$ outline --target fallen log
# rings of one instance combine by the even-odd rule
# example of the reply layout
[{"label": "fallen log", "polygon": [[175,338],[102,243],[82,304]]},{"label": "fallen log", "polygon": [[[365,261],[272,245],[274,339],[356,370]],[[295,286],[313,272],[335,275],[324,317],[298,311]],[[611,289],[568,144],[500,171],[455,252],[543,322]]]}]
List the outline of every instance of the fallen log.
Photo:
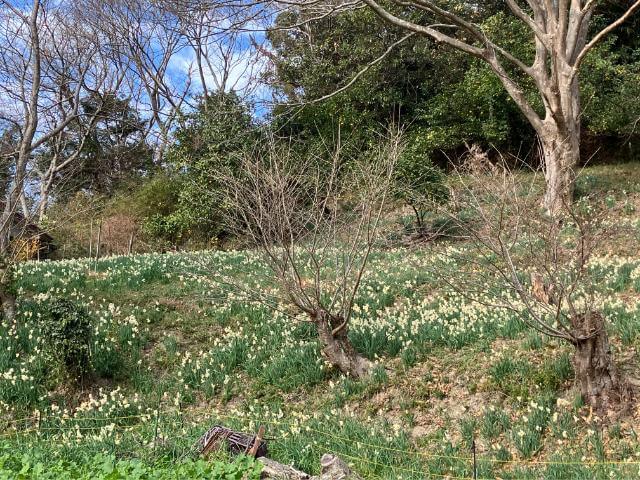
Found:
[{"label": "fallen log", "polygon": [[288,465],[285,465],[265,457],[261,457],[256,460],[264,465],[261,474],[261,479],[280,480],[306,480],[311,479],[309,475],[294,468]]},{"label": "fallen log", "polygon": [[332,454],[324,454],[321,459],[321,474],[316,480],[361,480],[361,478],[351,470],[349,466],[341,459],[337,456]]},{"label": "fallen log", "polygon": [[263,465],[261,478],[267,480],[361,480],[361,477],[354,473],[346,463],[336,455],[330,454],[324,454],[321,459],[321,474],[318,476],[311,476],[292,467],[264,457],[258,459]]}]

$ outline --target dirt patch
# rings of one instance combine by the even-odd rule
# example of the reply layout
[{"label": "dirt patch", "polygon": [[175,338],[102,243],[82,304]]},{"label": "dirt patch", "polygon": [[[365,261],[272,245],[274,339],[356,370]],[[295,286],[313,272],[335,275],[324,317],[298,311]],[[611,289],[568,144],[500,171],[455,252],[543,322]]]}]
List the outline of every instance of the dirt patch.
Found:
[{"label": "dirt patch", "polygon": [[[477,372],[472,372],[466,366],[483,360],[475,357],[478,352],[473,352],[476,362],[469,362],[470,351],[448,352],[446,360],[439,356],[431,356],[408,370],[402,371],[398,368],[398,374],[392,378],[388,386],[374,395],[365,402],[347,404],[347,409],[364,414],[368,413],[383,416],[393,423],[410,423],[411,436],[415,439],[432,435],[439,430],[460,422],[463,418],[480,415],[486,406],[500,400],[499,393],[478,390],[478,383]],[[410,422],[407,416],[410,411]]]}]

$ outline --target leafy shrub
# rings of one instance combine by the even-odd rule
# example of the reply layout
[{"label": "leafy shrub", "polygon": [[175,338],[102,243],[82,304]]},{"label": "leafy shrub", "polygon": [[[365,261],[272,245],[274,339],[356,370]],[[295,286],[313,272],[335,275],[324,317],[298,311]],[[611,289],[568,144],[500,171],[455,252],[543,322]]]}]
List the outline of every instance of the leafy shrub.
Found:
[{"label": "leafy shrub", "polygon": [[166,240],[168,242],[172,245],[175,245],[179,243],[184,233],[188,228],[186,221],[180,214],[179,212],[172,212],[170,215],[164,216],[156,214],[146,219],[143,225],[143,229],[145,233],[151,236]]},{"label": "leafy shrub", "polygon": [[443,203],[448,200],[449,193],[444,172],[432,163],[428,155],[417,140],[417,136],[410,139],[396,168],[394,196],[414,209],[418,230],[423,228],[425,214],[430,202]]},{"label": "leafy shrub", "polygon": [[73,462],[61,461],[50,463],[39,459],[35,460],[27,455],[21,456],[8,454],[0,456],[0,478],[26,478],[42,480],[49,479],[92,479],[116,480],[121,479],[152,479],[163,480],[178,479],[239,480],[256,480],[260,478],[261,464],[248,457],[239,457],[232,462],[221,461],[209,462],[202,460],[188,460],[177,463],[152,465],[146,464],[138,460],[117,460],[112,456],[98,455],[81,464]]},{"label": "leafy shrub", "polygon": [[53,362],[62,366],[66,373],[70,375],[74,380],[82,379],[92,370],[91,363],[90,349],[92,334],[92,327],[90,318],[86,309],[67,299],[58,299],[47,305],[42,315],[41,322],[45,340],[47,353]]}]

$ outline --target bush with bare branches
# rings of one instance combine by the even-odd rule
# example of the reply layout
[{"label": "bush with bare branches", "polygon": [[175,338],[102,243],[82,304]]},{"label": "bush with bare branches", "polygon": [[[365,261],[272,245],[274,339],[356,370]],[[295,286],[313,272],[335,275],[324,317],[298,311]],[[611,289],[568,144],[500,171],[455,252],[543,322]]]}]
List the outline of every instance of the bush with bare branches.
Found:
[{"label": "bush with bare branches", "polygon": [[526,175],[501,166],[482,176],[471,177],[460,174],[457,188],[447,213],[466,235],[469,247],[453,255],[460,271],[457,280],[447,280],[452,287],[475,300],[488,290],[496,292],[490,308],[501,308],[516,312],[529,327],[545,335],[568,342],[575,347],[573,360],[577,385],[584,400],[599,412],[617,410],[628,393],[614,363],[607,333],[606,318],[602,310],[602,297],[596,292],[596,280],[589,262],[596,251],[620,231],[608,218],[606,208],[594,208],[592,203],[584,199],[573,204],[566,204],[551,216],[540,207],[542,184],[537,175]]},{"label": "bush with bare branches", "polygon": [[340,144],[332,151],[312,154],[300,159],[287,144],[272,139],[241,159],[237,172],[221,172],[221,185],[225,185],[229,228],[262,253],[282,297],[309,321],[316,326],[323,353],[327,361],[344,373],[356,377],[367,376],[371,367],[370,361],[357,353],[348,339],[348,328],[355,299],[366,271],[368,259],[376,241],[393,179],[393,169],[401,147],[399,135],[394,135],[375,154],[356,162],[343,162]]}]

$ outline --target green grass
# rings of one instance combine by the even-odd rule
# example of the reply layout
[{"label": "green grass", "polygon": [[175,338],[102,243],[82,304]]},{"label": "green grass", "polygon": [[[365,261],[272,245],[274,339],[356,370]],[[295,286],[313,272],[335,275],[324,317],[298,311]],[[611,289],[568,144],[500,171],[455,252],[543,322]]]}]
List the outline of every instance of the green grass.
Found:
[{"label": "green grass", "polygon": [[[271,457],[312,473],[319,473],[319,458],[326,452],[339,453],[366,479],[421,479],[428,475],[470,477],[470,441],[477,441],[480,478],[630,478],[630,465],[526,464],[529,460],[567,462],[623,460],[640,454],[634,430],[623,421],[604,432],[600,423],[588,423],[588,409],[573,403],[571,349],[530,330],[516,313],[485,307],[494,296],[504,294],[489,284],[477,303],[437,282],[434,268],[452,276],[461,274],[455,264],[442,261],[440,245],[423,249],[376,249],[358,296],[348,336],[358,351],[378,364],[370,378],[361,380],[345,377],[324,362],[313,324],[291,321],[292,312],[271,281],[260,257],[250,252],[202,252],[21,264],[16,281],[20,302],[16,324],[0,324],[0,433],[2,440],[0,475],[25,468],[59,472],[59,478],[91,478],[104,463],[116,469],[137,469],[152,478],[171,478],[172,471],[192,475],[191,469],[212,469],[216,463],[199,464],[191,453],[192,444],[211,425],[220,423],[251,433],[261,424],[266,425]],[[92,320],[92,378],[83,386],[71,388],[44,360],[39,316],[48,303],[62,296],[87,307]],[[626,255],[598,257],[593,267],[615,349],[639,346],[640,322],[637,294],[640,289],[640,258]],[[595,168],[592,190],[616,188]],[[428,425],[427,433],[412,438],[413,428]],[[241,292],[229,286],[228,281],[244,284]],[[278,304],[277,312],[262,299]]]},{"label": "green grass", "polygon": [[[395,389],[396,375],[409,374],[434,352],[469,352],[471,369],[497,339],[514,339],[532,354],[545,351],[549,342],[531,332],[511,313],[491,311],[449,291],[445,297],[421,297],[420,290],[432,281],[421,266],[430,260],[428,253],[392,251],[374,254],[371,275],[365,279],[349,336],[360,353],[382,362],[369,380],[361,381],[341,377],[323,362],[312,324],[296,323],[249,296],[239,295],[215,280],[215,274],[203,282],[201,274],[211,267],[234,272],[250,285],[265,281],[259,259],[235,252],[121,257],[94,262],[72,261],[23,265],[17,282],[22,296],[18,325],[5,327],[0,338],[0,371],[15,370],[14,379],[0,383],[0,398],[10,418],[28,415],[37,409],[49,418],[39,422],[41,444],[55,445],[51,462],[77,462],[80,469],[88,456],[107,453],[118,458],[134,456],[152,465],[168,455],[181,459],[196,438],[215,419],[199,414],[202,405],[221,407],[219,421],[252,432],[259,423],[269,424],[273,457],[317,473],[319,457],[327,450],[342,453],[367,478],[421,478],[422,473],[469,475],[469,444],[474,437],[498,445],[480,466],[489,477],[500,469],[501,464],[488,459],[533,458],[554,438],[578,439],[581,428],[570,416],[559,412],[557,428],[551,411],[531,411],[527,399],[561,394],[572,375],[569,353],[554,354],[532,363],[524,357],[506,356],[490,364],[486,371],[495,390],[506,395],[509,414],[498,408],[460,422],[460,441],[432,445],[429,451],[442,457],[422,458],[422,449],[406,435],[412,415],[402,414],[400,422],[389,423],[384,416],[352,416],[347,409]],[[87,392],[62,392],[39,355],[38,312],[51,298],[65,295],[88,307],[94,320],[95,336],[92,357],[96,386],[91,393],[94,400],[87,403]],[[612,327],[626,345],[634,341],[639,327],[633,312],[613,301],[609,311],[617,320]],[[631,275],[636,265],[624,263],[602,268],[603,284],[615,292],[632,288]],[[431,387],[423,402],[447,401],[447,383]],[[143,446],[154,438],[156,417],[163,438],[179,438],[149,450]],[[59,412],[67,408],[73,420],[64,422]],[[382,367],[397,358],[402,369]],[[105,433],[113,422],[115,429],[109,438]],[[225,418],[226,411],[241,419]],[[327,381],[334,385],[326,396]],[[158,417],[153,415],[159,405],[162,411]],[[80,431],[83,442],[74,441]],[[617,439],[626,442],[625,431]]]}]

